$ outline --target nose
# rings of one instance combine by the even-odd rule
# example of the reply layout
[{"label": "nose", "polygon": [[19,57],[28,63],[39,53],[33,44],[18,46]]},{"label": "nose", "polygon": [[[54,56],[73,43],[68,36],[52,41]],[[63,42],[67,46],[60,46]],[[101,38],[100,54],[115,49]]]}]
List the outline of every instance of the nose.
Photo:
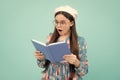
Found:
[{"label": "nose", "polygon": [[62,24],[58,23],[57,26],[60,27],[61,25]]},{"label": "nose", "polygon": [[57,27],[61,27],[61,23],[57,23],[56,26]]}]

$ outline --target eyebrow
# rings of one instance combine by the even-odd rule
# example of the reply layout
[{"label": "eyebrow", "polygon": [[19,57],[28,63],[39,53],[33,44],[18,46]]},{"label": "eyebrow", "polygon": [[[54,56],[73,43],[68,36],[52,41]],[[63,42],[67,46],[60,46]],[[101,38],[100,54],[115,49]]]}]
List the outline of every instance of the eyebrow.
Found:
[{"label": "eyebrow", "polygon": [[[67,21],[65,20],[60,20],[60,22],[65,22]],[[59,21],[55,19],[56,22],[59,22]]]}]

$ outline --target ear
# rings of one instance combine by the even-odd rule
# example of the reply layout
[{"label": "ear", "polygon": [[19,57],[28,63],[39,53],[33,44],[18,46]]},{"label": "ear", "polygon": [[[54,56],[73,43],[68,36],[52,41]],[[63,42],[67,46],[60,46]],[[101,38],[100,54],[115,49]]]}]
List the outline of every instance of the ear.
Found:
[{"label": "ear", "polygon": [[74,24],[73,20],[71,23],[70,21],[70,23],[71,28]]}]

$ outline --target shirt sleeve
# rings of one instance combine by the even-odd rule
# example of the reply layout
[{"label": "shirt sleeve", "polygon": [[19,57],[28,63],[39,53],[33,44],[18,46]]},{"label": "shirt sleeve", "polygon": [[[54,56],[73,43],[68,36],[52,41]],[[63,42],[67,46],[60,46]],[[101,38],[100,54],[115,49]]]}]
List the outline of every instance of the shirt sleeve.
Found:
[{"label": "shirt sleeve", "polygon": [[46,60],[45,59],[43,60],[38,60],[37,58],[37,63],[39,67],[44,68],[44,67]]},{"label": "shirt sleeve", "polygon": [[77,74],[81,76],[83,76],[88,73],[88,62],[86,52],[87,54],[87,45],[85,39],[83,37],[79,37],[78,41],[79,45],[79,53],[80,63],[79,67],[75,68]]}]

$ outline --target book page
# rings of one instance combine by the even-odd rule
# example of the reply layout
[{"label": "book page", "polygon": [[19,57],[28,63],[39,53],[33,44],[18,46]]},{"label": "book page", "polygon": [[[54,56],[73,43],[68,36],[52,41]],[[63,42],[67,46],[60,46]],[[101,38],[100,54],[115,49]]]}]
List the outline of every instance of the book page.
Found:
[{"label": "book page", "polygon": [[68,44],[64,42],[59,42],[61,43],[58,43],[47,46],[49,50],[50,53],[48,54],[50,54],[52,58],[54,58],[55,61],[51,61],[54,63],[55,62],[61,62],[63,60],[63,56],[66,54],[70,54],[70,49],[68,48]]},{"label": "book page", "polygon": [[54,43],[48,44],[47,46],[57,45],[62,43],[66,43],[64,42],[56,42]]},{"label": "book page", "polygon": [[34,39],[31,40],[33,41],[40,44],[44,46],[46,46],[46,44],[42,42],[38,41]]}]

